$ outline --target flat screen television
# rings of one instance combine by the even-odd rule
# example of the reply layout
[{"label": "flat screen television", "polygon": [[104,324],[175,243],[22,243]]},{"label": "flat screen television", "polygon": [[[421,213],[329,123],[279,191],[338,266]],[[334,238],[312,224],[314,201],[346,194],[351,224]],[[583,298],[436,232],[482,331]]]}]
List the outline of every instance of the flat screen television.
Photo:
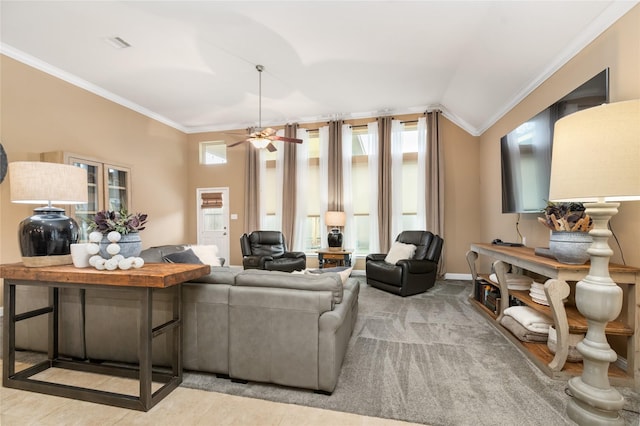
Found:
[{"label": "flat screen television", "polygon": [[574,112],[609,102],[609,69],[607,68],[550,106],[522,124],[501,138],[502,209],[502,213],[539,213],[545,208],[549,193],[552,147],[554,125],[557,120]]}]

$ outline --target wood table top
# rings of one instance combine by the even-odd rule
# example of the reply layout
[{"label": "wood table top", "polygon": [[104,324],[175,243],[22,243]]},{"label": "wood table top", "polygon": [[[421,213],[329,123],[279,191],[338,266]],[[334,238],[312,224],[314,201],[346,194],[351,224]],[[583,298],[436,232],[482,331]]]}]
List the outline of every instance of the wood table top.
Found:
[{"label": "wood table top", "polygon": [[[489,243],[473,243],[470,248],[475,251],[489,253],[497,253],[507,257],[514,257],[529,262],[534,263],[558,270],[577,271],[581,271],[588,272],[590,268],[590,261],[582,265],[565,264],[553,259],[536,255],[534,249],[529,247],[518,247],[502,246]],[[626,265],[622,265],[613,263],[609,263],[609,272],[628,272],[635,273],[640,272],[640,268]]]},{"label": "wood table top", "polygon": [[88,268],[77,268],[71,265],[36,267],[27,267],[22,263],[0,265],[0,278],[17,280],[36,281],[45,281],[63,283],[71,283],[131,287],[142,287],[165,288],[187,281],[195,279],[210,273],[210,265],[199,264],[147,263],[141,268],[124,270],[118,269],[111,271]]}]

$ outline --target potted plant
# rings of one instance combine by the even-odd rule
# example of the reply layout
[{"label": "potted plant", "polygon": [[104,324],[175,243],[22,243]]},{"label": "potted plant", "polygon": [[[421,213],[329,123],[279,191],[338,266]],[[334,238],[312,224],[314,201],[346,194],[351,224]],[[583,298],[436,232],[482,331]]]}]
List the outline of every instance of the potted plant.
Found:
[{"label": "potted plant", "polygon": [[587,251],[591,245],[592,239],[588,232],[593,228],[593,221],[585,211],[584,204],[577,202],[559,202],[557,203],[548,201],[544,213],[544,217],[539,217],[538,220],[551,230],[549,249],[559,262],[570,264],[584,264],[589,258]]},{"label": "potted plant", "polygon": [[134,257],[138,256],[142,248],[141,239],[138,233],[144,229],[149,215],[141,213],[131,214],[124,208],[119,211],[112,211],[104,210],[96,213],[93,220],[89,221],[88,228],[92,234],[98,233],[103,235],[100,242],[100,255],[105,258],[109,258],[111,254],[107,252],[107,247],[110,243],[117,242],[121,249],[120,253],[125,257]]}]

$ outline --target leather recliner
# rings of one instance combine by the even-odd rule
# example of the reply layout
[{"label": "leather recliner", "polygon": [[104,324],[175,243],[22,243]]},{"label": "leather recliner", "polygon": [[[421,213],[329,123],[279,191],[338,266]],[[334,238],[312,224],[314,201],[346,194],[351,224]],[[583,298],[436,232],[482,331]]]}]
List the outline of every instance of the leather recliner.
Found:
[{"label": "leather recliner", "polygon": [[306,267],[306,255],[302,252],[291,252],[287,251],[286,242],[282,233],[278,231],[255,231],[249,234],[243,234],[241,238],[241,248],[243,256],[243,265],[244,269],[259,269],[289,272],[297,270],[304,270]]},{"label": "leather recliner", "polygon": [[434,286],[437,275],[437,268],[443,245],[443,239],[428,231],[402,231],[395,240],[402,243],[415,245],[416,249],[412,259],[400,259],[394,265],[385,261],[386,254],[369,254],[366,258],[366,274],[367,284],[380,289],[403,296],[408,296],[422,293]]}]

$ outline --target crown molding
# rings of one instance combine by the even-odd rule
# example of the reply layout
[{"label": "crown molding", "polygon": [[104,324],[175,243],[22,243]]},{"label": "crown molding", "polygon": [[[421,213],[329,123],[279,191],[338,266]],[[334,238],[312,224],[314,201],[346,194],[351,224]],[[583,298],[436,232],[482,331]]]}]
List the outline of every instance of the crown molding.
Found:
[{"label": "crown molding", "polygon": [[482,134],[492,126],[536,89],[545,81],[561,68],[605,31],[613,25],[623,16],[638,4],[640,1],[636,0],[628,1],[614,1],[574,39],[569,45],[564,48],[552,63],[546,68],[532,81],[526,86],[508,103],[476,130],[478,136]]},{"label": "crown molding", "polygon": [[122,97],[106,90],[96,85],[58,68],[39,59],[27,54],[4,43],[0,43],[0,53],[27,65],[60,79],[68,83],[132,110],[159,122],[186,133],[185,128],[179,124]]}]

